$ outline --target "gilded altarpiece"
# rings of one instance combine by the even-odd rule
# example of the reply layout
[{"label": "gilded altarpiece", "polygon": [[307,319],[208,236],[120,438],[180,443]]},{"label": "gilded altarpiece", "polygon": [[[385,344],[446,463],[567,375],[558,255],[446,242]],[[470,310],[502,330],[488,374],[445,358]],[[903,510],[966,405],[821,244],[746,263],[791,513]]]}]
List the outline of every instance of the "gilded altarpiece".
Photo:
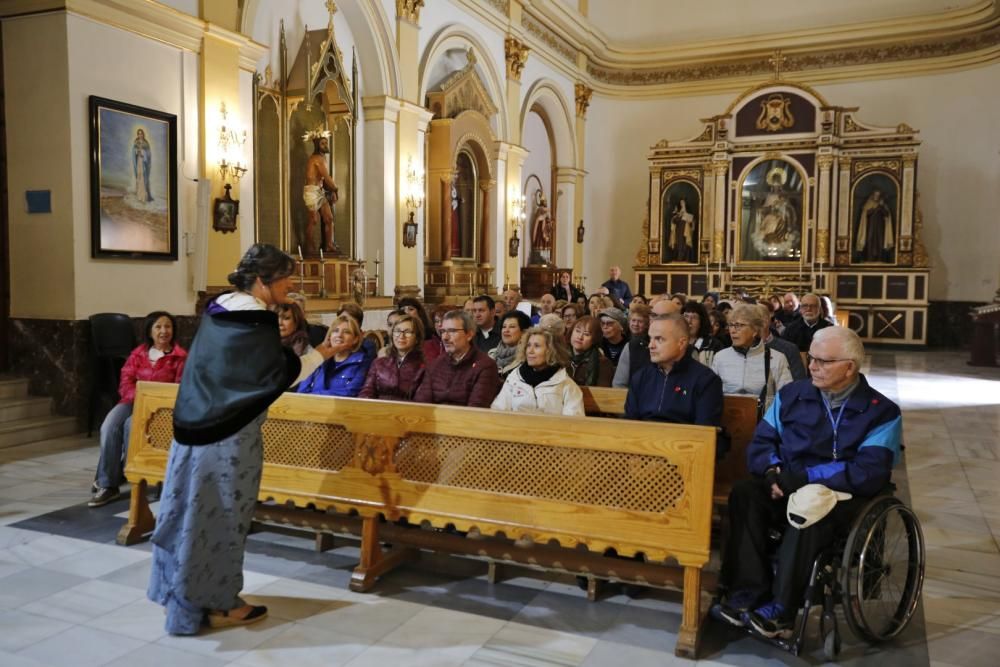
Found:
[{"label": "gilded altarpiece", "polygon": [[433,114],[427,133],[427,193],[425,277],[424,294],[428,302],[454,301],[470,295],[495,292],[494,267],[491,263],[491,231],[497,223],[490,218],[496,199],[496,138],[491,124],[498,112],[478,74],[474,53],[470,49],[466,66],[454,72],[427,93],[426,106]]},{"label": "gilded altarpiece", "polygon": [[[280,29],[278,47],[279,71],[276,75],[270,66],[254,78],[254,165],[257,241],[271,243],[301,259],[294,288],[308,295],[340,299],[352,295],[351,273],[359,264],[356,257],[356,135],[358,102],[356,61],[348,73],[334,34],[332,15],[326,29],[306,30],[290,65],[283,22]],[[318,195],[312,197],[313,207],[309,203],[307,173],[311,160],[320,162],[337,190],[312,184]]]},{"label": "gilded altarpiece", "polygon": [[635,269],[641,294],[721,292],[725,295],[744,293],[756,296],[807,291],[830,295],[843,319],[868,343],[923,344],[926,340],[928,261],[920,238],[921,220],[917,205],[918,131],[903,123],[893,127],[875,127],[858,120],[858,108],[834,106],[811,88],[775,80],[741,94],[723,113],[703,120],[701,132],[686,141],[660,140],[649,152],[649,203]]}]

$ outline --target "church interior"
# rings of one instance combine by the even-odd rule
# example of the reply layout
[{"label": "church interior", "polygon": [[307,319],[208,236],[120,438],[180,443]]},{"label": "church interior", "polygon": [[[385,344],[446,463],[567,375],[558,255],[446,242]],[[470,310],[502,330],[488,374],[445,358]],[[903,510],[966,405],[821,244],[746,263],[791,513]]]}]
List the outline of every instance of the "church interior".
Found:
[{"label": "church interior", "polygon": [[[158,498],[87,507],[105,404],[98,315],[121,313],[136,331],[151,310],[172,313],[177,341],[189,350],[207,303],[232,288],[227,278],[253,244],[272,244],[296,260],[291,280],[312,325],[335,325],[343,302],[362,306],[366,329],[378,329],[403,298],[434,308],[518,290],[531,312],[567,272],[574,293],[595,294],[616,266],[634,295],[761,301],[788,293],[828,296],[836,325],[852,329],[864,346],[863,376],[902,409],[903,454],[892,473],[897,495],[919,518],[922,592],[899,634],[870,644],[841,607],[838,664],[994,666],[1000,642],[1000,385],[997,324],[1000,320],[1000,26],[999,0],[889,0],[760,4],[702,0],[4,0],[0,5],[0,573],[0,665],[507,665],[820,664],[830,659],[816,608],[798,655],[708,619],[725,516],[712,502],[710,459],[704,513],[667,514],[664,549],[623,548],[637,537],[578,540],[575,525],[629,523],[609,508],[591,511],[577,487],[600,484],[584,474],[535,503],[569,526],[522,544],[516,511],[490,524],[491,504],[463,495],[493,532],[479,543],[474,519],[447,520],[446,507],[399,516],[380,495],[316,502],[331,487],[362,488],[373,475],[397,475],[380,442],[395,434],[371,415],[265,436],[264,487],[245,555],[243,596],[272,610],[263,623],[184,638],[166,634],[160,608],[145,598],[152,546],[136,536],[153,523]],[[162,396],[150,393],[132,419],[129,455],[136,498],[163,481]],[[354,419],[368,429],[336,465],[355,467],[348,477],[300,472],[294,453],[280,466],[266,442],[313,438],[332,448]],[[441,412],[439,432],[459,441],[477,427],[532,448],[531,424]],[[618,437],[641,453],[645,427],[595,424],[593,449]],[[538,480],[510,487],[544,489],[576,474],[553,458]],[[545,447],[567,440],[560,417],[538,417]],[[714,548],[686,550],[694,532]],[[683,482],[695,484],[700,464],[691,461]],[[286,418],[308,422],[308,403]]]}]

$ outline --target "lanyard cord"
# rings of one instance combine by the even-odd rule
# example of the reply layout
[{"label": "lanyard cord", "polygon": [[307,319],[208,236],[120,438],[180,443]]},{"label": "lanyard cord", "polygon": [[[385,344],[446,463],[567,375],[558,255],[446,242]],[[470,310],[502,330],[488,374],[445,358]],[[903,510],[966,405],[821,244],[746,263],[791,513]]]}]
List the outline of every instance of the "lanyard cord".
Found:
[{"label": "lanyard cord", "polygon": [[846,407],[847,401],[845,400],[840,407],[836,419],[834,417],[830,406],[824,397],[822,401],[832,427],[833,435],[833,457],[835,461],[838,457],[838,429]]}]

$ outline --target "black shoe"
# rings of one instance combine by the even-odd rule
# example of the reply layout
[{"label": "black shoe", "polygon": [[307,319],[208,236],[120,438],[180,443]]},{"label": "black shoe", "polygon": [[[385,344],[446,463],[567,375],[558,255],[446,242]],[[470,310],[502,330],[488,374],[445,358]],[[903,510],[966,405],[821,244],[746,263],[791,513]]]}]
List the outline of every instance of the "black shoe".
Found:
[{"label": "black shoe", "polygon": [[794,615],[790,619],[781,604],[776,602],[772,602],[746,614],[745,619],[756,633],[768,638],[774,638],[791,629],[794,621]]},{"label": "black shoe", "polygon": [[119,487],[109,487],[107,488],[99,488],[88,503],[88,507],[100,507],[120,498]]},{"label": "black shoe", "polygon": [[752,591],[736,591],[724,600],[711,606],[708,613],[715,619],[736,627],[746,627],[745,617],[748,611],[756,605],[760,596]]}]

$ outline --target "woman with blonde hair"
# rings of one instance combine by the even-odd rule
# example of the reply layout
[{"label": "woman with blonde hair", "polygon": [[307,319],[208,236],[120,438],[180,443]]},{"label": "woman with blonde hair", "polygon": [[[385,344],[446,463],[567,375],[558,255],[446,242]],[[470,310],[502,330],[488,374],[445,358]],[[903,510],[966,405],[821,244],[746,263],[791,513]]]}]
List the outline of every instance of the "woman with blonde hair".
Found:
[{"label": "woman with blonde hair", "polygon": [[336,317],[331,326],[327,341],[335,351],[333,356],[299,384],[298,393],[316,394],[346,397],[356,397],[362,388],[372,359],[362,348],[363,336],[357,320],[349,315],[343,314]]},{"label": "woman with blonde hair", "polygon": [[553,330],[534,326],[521,337],[516,359],[520,362],[508,376],[503,386],[491,406],[494,410],[584,416],[582,391],[565,371],[569,361],[564,347]]}]

